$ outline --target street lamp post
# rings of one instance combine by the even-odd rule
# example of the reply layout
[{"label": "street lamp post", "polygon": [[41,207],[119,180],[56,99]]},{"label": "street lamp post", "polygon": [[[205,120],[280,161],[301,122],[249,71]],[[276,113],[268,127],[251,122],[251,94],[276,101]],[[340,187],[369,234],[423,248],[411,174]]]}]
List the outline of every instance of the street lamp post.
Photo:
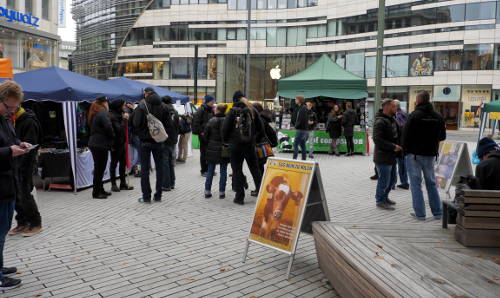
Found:
[{"label": "street lamp post", "polygon": [[375,91],[374,114],[373,112],[374,117],[380,107],[381,103],[382,81],[383,59],[384,40],[385,18],[385,0],[379,0],[378,16],[377,35],[377,45],[376,68]]},{"label": "street lamp post", "polygon": [[250,86],[250,43],[251,37],[250,39],[251,23],[251,4],[252,0],[247,0],[247,30],[246,34],[247,40],[246,58],[245,69],[245,96],[249,98]]}]

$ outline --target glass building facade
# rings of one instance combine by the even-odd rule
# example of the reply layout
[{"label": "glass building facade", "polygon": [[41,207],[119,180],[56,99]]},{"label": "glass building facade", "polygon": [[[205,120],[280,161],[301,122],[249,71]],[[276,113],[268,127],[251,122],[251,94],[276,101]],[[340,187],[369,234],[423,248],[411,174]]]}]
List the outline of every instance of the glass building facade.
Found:
[{"label": "glass building facade", "polygon": [[[271,99],[277,97],[277,81],[270,77],[271,68],[279,68],[283,78],[301,71],[325,54],[345,69],[368,80],[370,98],[373,94],[375,68],[378,0],[353,0],[349,7],[333,0],[252,0],[251,31],[247,32],[247,0],[155,0],[150,1],[113,1],[115,9],[120,4],[134,2],[134,11],[126,11],[130,20],[120,33],[116,32],[112,43],[100,20],[97,33],[91,33],[87,27],[91,27],[83,14],[77,14],[79,51],[89,54],[87,62],[81,64],[80,72],[102,78],[125,76],[168,88],[177,92],[194,95],[194,79],[198,78],[198,99],[207,93],[215,94],[219,101],[230,100],[234,91],[245,89],[245,59],[247,33],[251,41],[250,86],[250,98],[256,100]],[[384,95],[402,100],[404,109],[412,110],[416,90],[426,90],[436,93],[435,106],[448,117],[450,127],[476,125],[470,114],[478,115],[481,104],[500,92],[500,43],[496,42],[500,36],[500,1],[460,1],[423,0],[409,1],[386,7],[383,71]],[[95,58],[94,51],[109,53],[103,61]],[[99,71],[100,63],[105,64],[106,71]],[[198,48],[199,57],[194,57],[195,44]],[[79,3],[96,1],[74,0]]]}]

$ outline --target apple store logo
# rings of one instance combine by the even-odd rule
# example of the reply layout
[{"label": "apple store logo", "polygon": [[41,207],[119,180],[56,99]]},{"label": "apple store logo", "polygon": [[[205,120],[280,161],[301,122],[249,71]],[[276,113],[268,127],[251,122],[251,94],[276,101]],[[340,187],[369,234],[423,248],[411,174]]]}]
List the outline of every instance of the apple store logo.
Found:
[{"label": "apple store logo", "polygon": [[451,89],[448,87],[446,87],[442,89],[442,93],[445,95],[449,95],[451,93]]}]

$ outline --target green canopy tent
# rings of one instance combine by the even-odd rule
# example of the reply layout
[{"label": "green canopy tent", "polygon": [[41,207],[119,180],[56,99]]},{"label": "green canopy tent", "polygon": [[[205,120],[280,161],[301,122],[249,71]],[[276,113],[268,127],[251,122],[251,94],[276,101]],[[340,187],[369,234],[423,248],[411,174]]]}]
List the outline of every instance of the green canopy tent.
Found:
[{"label": "green canopy tent", "polygon": [[323,55],[314,63],[304,70],[292,76],[278,80],[278,95],[287,98],[294,98],[298,95],[302,95],[306,98],[322,97],[326,97],[344,99],[362,99],[368,97],[367,88],[367,83],[366,79],[359,77],[344,69],[330,59],[327,55]]},{"label": "green canopy tent", "polygon": [[494,136],[498,135],[498,130],[497,129],[500,118],[500,100],[499,100],[484,104],[482,111],[481,118],[480,128],[478,140],[480,140],[483,136],[486,129],[486,124],[490,121],[488,120],[493,120],[492,131],[492,135]]}]

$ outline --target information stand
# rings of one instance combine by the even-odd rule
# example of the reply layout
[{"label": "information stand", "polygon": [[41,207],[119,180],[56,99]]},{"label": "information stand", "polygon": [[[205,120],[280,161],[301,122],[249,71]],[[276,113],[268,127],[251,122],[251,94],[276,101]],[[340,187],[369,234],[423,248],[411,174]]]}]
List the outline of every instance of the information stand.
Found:
[{"label": "information stand", "polygon": [[312,233],[312,221],[330,221],[328,209],[319,167],[316,162],[276,158],[269,158],[267,163],[259,193],[252,223],[244,252],[243,261],[246,262],[250,242],[258,244],[268,248],[274,249],[290,256],[287,272],[287,278],[289,278],[296,251],[297,244],[300,232]]},{"label": "information stand", "polygon": [[448,197],[450,197],[450,190],[451,186],[456,184],[460,176],[464,176],[473,175],[473,172],[467,144],[463,142],[458,142],[444,141],[440,143],[439,156],[435,168],[436,182],[439,188],[443,189]]}]

